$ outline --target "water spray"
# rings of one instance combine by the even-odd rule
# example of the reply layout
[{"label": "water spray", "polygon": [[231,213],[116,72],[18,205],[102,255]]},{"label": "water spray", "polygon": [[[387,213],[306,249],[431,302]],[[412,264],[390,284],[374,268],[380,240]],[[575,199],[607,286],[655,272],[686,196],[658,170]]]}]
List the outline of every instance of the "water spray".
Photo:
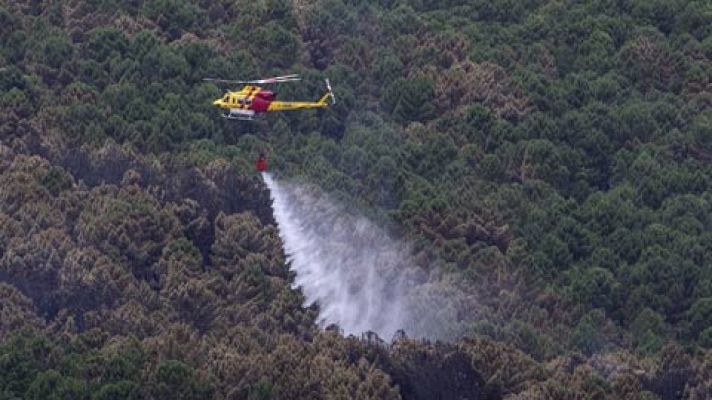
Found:
[{"label": "water spray", "polygon": [[275,217],[288,260],[296,273],[295,286],[300,287],[305,295],[308,303],[317,303],[320,308],[320,323],[325,324],[337,323],[347,334],[360,334],[367,331],[373,331],[383,338],[389,339],[397,330],[407,328],[411,317],[406,306],[408,285],[404,272],[410,259],[408,248],[392,239],[381,229],[363,217],[354,214],[332,201],[323,193],[290,183],[278,182],[268,173],[263,173],[263,178],[271,193]]}]

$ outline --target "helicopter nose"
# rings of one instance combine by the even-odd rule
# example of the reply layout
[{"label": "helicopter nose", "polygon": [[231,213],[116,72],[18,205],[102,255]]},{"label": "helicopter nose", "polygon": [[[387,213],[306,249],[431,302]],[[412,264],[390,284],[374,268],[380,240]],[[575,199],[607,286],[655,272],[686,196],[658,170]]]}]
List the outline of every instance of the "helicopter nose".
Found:
[{"label": "helicopter nose", "polygon": [[213,104],[213,105],[218,106],[222,105],[221,104],[221,99],[218,99],[214,101]]}]

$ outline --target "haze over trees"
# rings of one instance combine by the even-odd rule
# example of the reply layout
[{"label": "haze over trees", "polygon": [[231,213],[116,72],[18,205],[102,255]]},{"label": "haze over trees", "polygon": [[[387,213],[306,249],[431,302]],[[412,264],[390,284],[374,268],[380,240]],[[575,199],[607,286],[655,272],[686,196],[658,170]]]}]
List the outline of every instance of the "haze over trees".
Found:
[{"label": "haze over trees", "polygon": [[[707,399],[712,387],[712,4],[704,0],[470,1],[217,0],[77,1],[0,1],[0,398],[145,399],[395,398],[556,399]],[[456,340],[437,344],[410,338],[349,337],[317,327],[318,306],[307,307],[286,262],[266,191],[251,162],[261,149],[268,149],[272,169],[283,178],[316,184],[412,245],[423,282],[452,299],[445,324]],[[323,93],[323,77],[330,77],[338,102],[326,111],[275,114],[251,124],[225,122],[210,103],[224,91],[202,77],[253,78],[299,72],[304,82],[276,87],[281,99],[316,99]]]}]

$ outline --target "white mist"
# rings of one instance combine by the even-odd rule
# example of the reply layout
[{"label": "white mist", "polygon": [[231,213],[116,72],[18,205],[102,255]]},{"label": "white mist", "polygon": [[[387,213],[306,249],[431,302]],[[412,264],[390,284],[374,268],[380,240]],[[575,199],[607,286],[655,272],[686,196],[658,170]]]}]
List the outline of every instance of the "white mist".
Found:
[{"label": "white mist", "polygon": [[410,253],[405,246],[392,239],[381,229],[363,217],[355,215],[317,191],[286,182],[278,182],[269,173],[264,173],[263,178],[271,193],[274,214],[291,268],[296,272],[295,285],[303,290],[308,304],[317,303],[320,308],[320,324],[325,325],[336,323],[348,334],[359,334],[369,331],[377,333],[381,338],[389,340],[398,329],[405,329],[412,335],[413,319],[408,306],[408,289],[415,285],[406,282],[405,276],[410,266]]}]

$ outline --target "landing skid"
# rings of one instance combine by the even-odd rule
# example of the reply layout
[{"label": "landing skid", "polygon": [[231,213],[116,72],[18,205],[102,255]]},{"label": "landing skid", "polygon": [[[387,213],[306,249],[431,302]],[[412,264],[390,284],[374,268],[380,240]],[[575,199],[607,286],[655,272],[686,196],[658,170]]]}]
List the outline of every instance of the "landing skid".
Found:
[{"label": "landing skid", "polygon": [[228,114],[222,114],[222,117],[229,120],[251,121],[254,121],[254,117],[248,116],[236,116]]}]

